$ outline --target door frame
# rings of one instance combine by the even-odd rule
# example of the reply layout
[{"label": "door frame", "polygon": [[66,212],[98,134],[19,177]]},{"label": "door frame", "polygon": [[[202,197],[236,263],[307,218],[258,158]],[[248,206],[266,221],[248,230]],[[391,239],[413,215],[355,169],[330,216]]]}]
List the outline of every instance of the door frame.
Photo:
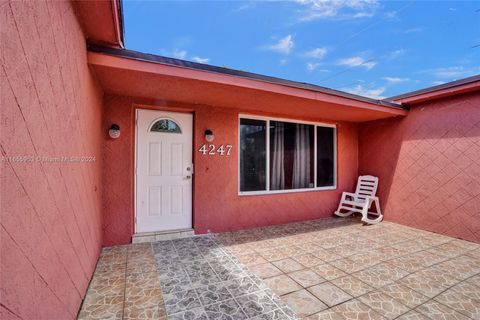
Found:
[{"label": "door frame", "polygon": [[[195,162],[195,113],[193,109],[184,109],[168,107],[160,107],[149,105],[139,105],[133,104],[134,115],[133,119],[134,133],[134,141],[133,146],[134,150],[133,173],[133,221],[133,234],[138,234],[137,229],[137,181],[138,153],[138,111],[151,111],[181,113],[186,113],[192,115],[192,154],[192,163],[193,165],[191,202],[192,204],[191,212],[192,230],[194,230],[194,217],[195,205],[194,201],[195,195]],[[154,232],[146,232],[150,234]]]}]

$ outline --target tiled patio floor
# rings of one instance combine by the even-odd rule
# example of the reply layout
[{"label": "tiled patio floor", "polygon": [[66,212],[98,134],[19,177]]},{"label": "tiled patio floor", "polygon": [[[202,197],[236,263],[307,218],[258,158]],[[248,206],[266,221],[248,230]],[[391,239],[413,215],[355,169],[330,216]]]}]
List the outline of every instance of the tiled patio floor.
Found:
[{"label": "tiled patio floor", "polygon": [[363,226],[358,219],[338,219],[333,218],[220,234],[144,244],[105,248],[100,259],[78,319],[239,319],[403,319],[480,319],[480,245],[386,222],[371,226]]}]

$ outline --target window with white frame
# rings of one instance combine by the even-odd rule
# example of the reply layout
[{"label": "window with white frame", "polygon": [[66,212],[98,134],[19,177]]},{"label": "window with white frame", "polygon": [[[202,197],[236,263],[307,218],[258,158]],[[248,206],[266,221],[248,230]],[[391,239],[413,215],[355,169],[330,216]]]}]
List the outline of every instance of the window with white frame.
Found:
[{"label": "window with white frame", "polygon": [[253,194],[332,189],[336,186],[336,134],[334,125],[291,121],[258,117],[241,116],[239,126],[239,167],[239,190],[241,194]]}]

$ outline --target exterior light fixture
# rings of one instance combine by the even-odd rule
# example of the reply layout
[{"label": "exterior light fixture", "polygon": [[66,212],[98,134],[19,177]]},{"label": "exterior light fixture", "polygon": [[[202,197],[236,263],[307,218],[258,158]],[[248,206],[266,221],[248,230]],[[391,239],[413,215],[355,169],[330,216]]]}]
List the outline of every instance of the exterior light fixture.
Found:
[{"label": "exterior light fixture", "polygon": [[214,139],[214,135],[212,130],[208,129],[204,131],[204,133],[206,141],[208,142],[212,142]]},{"label": "exterior light fixture", "polygon": [[110,138],[115,139],[119,138],[120,136],[120,129],[119,125],[115,124],[112,124],[109,130],[109,134]]}]

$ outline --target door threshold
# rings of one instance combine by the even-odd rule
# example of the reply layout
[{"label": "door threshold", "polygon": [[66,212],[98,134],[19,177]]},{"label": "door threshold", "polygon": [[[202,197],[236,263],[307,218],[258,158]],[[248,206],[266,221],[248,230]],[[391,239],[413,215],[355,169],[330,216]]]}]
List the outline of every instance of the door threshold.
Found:
[{"label": "door threshold", "polygon": [[132,243],[141,243],[159,241],[163,241],[176,239],[189,237],[194,236],[194,229],[177,229],[175,230],[169,230],[165,231],[151,232],[137,233],[132,236]]}]

